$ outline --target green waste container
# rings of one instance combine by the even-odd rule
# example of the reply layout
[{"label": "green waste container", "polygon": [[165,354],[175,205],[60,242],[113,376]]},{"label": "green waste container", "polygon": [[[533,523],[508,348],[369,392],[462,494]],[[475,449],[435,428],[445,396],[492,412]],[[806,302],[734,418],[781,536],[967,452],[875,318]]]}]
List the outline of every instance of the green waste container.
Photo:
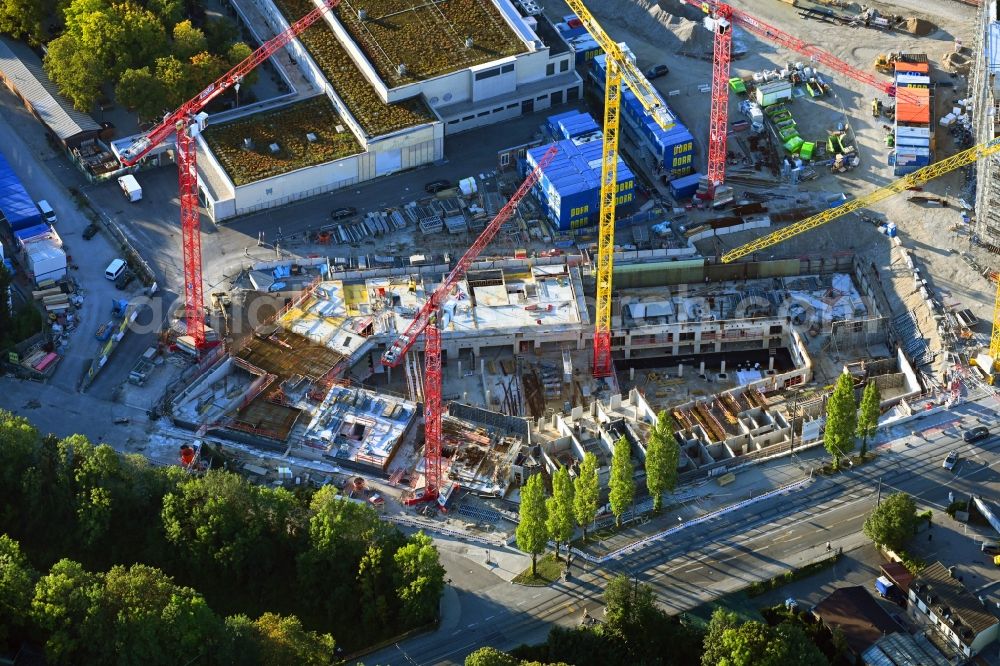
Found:
[{"label": "green waste container", "polygon": [[804,143],[802,138],[796,135],[788,140],[784,143],[784,147],[789,153],[793,154],[797,152]]},{"label": "green waste container", "polygon": [[738,94],[742,94],[747,92],[745,84],[742,79],[738,77],[734,77],[729,80],[729,84],[732,91]]},{"label": "green waste container", "polygon": [[803,142],[800,148],[800,157],[805,160],[811,160],[815,149],[815,142]]}]

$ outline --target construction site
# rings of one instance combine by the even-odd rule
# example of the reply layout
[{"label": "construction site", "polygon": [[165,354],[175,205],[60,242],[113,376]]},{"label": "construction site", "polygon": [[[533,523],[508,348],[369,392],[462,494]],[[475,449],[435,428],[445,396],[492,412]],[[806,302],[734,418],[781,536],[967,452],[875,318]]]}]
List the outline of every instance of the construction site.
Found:
[{"label": "construction site", "polygon": [[[682,452],[678,469],[682,483],[723,476],[742,465],[821,443],[826,399],[838,376],[849,373],[858,393],[870,382],[881,388],[882,427],[905,422],[923,410],[955,404],[974,390],[992,390],[1000,338],[994,332],[995,256],[975,238],[975,165],[998,145],[973,146],[971,82],[981,11],[949,1],[939,16],[913,3],[854,11],[843,2],[819,12],[808,3],[625,2],[544,0],[515,6],[523,17],[546,16],[575,57],[584,95],[565,111],[545,116],[476,174],[403,203],[336,218],[264,257],[249,252],[226,294],[214,294],[208,324],[222,344],[191,325],[176,344],[198,358],[197,370],[164,401],[163,413],[198,442],[231,443],[257,468],[291,468],[298,478],[366,477],[400,507],[461,505],[464,497],[491,497],[498,521],[529,475],[576,467],[587,452],[596,454],[605,485],[614,441],[627,437],[640,478],[649,431],[662,411],[670,415]],[[623,132],[607,133],[607,111],[621,108]],[[621,76],[621,97],[606,79]],[[186,319],[204,306],[192,301]],[[646,75],[661,63],[670,72]]]}]

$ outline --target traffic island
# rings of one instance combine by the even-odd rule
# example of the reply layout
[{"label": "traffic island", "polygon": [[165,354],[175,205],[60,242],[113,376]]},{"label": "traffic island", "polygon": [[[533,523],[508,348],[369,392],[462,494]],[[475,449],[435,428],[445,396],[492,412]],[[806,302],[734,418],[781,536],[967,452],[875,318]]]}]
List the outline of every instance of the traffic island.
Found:
[{"label": "traffic island", "polygon": [[538,559],[536,569],[535,575],[532,575],[530,566],[513,578],[512,583],[527,586],[547,586],[559,580],[565,570],[565,561],[561,559],[557,560],[554,554],[550,553]]}]

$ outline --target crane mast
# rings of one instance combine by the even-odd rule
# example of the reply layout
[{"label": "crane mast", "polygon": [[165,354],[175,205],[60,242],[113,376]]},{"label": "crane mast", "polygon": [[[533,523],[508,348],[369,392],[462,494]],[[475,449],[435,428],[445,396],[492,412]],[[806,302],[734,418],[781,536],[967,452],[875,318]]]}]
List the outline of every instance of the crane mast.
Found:
[{"label": "crane mast", "polygon": [[178,173],[183,255],[185,313],[187,332],[198,351],[206,346],[205,334],[200,223],[197,177],[196,138],[202,127],[197,116],[210,102],[238,83],[249,73],[340,3],[340,0],[322,0],[322,4],[301,18],[285,30],[263,44],[246,58],[212,83],[196,96],[165,117],[162,122],[121,152],[119,159],[124,166],[132,167],[172,134],[176,135],[176,158]]},{"label": "crane mast", "polygon": [[554,159],[558,149],[553,145],[544,154],[507,203],[490,222],[438,287],[433,291],[405,331],[393,341],[383,354],[381,363],[388,367],[397,367],[422,333],[424,337],[425,368],[424,399],[425,444],[424,446],[425,485],[423,494],[408,503],[413,504],[438,499],[442,488],[441,457],[442,378],[441,371],[441,334],[439,326],[440,310],[453,290],[464,277],[472,264],[492,241],[502,226],[513,214],[522,200],[538,181],[544,168]]}]

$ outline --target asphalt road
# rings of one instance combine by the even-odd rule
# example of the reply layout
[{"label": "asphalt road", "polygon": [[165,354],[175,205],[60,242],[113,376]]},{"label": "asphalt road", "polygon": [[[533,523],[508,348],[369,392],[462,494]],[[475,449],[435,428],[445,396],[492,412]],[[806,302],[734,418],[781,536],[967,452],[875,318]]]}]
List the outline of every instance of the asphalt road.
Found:
[{"label": "asphalt road", "polygon": [[[480,614],[479,605],[491,608],[495,614],[486,628],[465,627],[465,631],[450,633],[441,630],[367,656],[363,661],[387,665],[461,664],[466,655],[485,644],[504,649],[541,638],[553,623],[566,625],[578,623],[586,606],[594,616],[598,611],[604,579],[618,572],[633,575],[654,588],[659,603],[673,612],[684,611],[745,586],[826,556],[826,544],[849,551],[868,542],[860,530],[878,495],[904,491],[915,497],[920,507],[932,506],[939,513],[947,504],[948,490],[966,494],[983,492],[984,482],[995,483],[999,480],[993,469],[1000,446],[1000,436],[970,445],[962,443],[960,430],[954,427],[928,439],[900,440],[883,450],[876,461],[830,478],[816,478],[800,490],[759,502],[681,531],[677,537],[624,557],[606,570],[580,572],[573,581],[542,589],[512,586],[501,602],[478,596],[474,590],[462,590],[463,580],[458,581],[462,617]],[[953,473],[940,466],[948,451],[960,449],[964,458]]]}]

